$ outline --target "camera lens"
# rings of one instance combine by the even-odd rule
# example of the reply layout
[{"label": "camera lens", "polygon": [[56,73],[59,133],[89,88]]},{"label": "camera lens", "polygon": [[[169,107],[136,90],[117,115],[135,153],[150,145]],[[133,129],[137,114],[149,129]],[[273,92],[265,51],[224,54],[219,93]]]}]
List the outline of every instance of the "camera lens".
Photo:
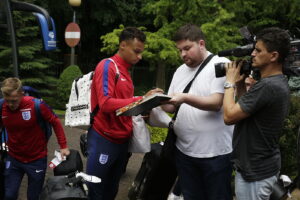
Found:
[{"label": "camera lens", "polygon": [[216,63],[215,66],[215,75],[218,79],[218,77],[222,77],[226,75],[225,63]]},{"label": "camera lens", "polygon": [[240,72],[241,75],[244,74],[248,76],[251,72],[252,68],[251,63],[250,61],[245,60],[240,62],[243,62]]}]

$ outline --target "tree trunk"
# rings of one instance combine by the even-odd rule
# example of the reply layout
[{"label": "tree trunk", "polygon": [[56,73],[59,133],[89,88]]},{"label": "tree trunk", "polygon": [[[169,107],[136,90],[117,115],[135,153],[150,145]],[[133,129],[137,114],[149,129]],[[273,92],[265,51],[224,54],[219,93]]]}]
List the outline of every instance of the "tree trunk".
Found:
[{"label": "tree trunk", "polygon": [[166,66],[164,62],[160,61],[158,64],[158,66],[156,72],[156,87],[161,88],[161,89],[165,90],[166,81],[165,78]]}]

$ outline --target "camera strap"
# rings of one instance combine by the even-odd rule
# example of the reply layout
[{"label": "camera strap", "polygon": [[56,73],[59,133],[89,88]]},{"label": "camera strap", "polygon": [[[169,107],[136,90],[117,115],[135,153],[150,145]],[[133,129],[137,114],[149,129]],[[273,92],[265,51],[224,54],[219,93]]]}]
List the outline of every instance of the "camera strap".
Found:
[{"label": "camera strap", "polygon": [[[210,61],[213,58],[214,54],[210,54],[201,64],[193,78],[187,85],[183,91],[183,93],[188,93],[190,89],[193,82],[197,76],[202,70]],[[178,106],[172,119],[171,123],[175,121],[179,110],[180,106]]]}]

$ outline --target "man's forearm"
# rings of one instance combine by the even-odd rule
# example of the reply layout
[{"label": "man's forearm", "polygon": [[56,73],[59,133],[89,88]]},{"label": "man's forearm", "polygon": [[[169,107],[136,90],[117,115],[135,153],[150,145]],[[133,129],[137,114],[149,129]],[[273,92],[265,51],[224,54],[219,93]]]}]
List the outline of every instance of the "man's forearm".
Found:
[{"label": "man's forearm", "polygon": [[235,106],[235,88],[227,88],[229,89],[225,89],[223,102],[224,114],[224,122],[227,124],[231,124],[232,115],[231,111],[233,111],[233,107]]},{"label": "man's forearm", "polygon": [[217,93],[206,97],[202,96],[197,96],[189,94],[186,97],[184,103],[190,104],[189,105],[202,110],[211,111],[218,111],[221,109],[222,105],[223,94],[217,94]]}]

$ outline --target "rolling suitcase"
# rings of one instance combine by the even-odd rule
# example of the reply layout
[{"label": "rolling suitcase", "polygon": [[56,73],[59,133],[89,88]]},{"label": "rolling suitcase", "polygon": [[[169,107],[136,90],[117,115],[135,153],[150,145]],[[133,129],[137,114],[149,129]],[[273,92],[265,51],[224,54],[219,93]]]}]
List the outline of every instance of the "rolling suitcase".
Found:
[{"label": "rolling suitcase", "polygon": [[176,179],[177,175],[176,169],[175,167],[175,163],[169,161],[165,159],[161,156],[162,144],[156,143],[151,145],[151,151],[144,156],[141,166],[129,191],[128,196],[130,200],[166,200],[173,185]]}]

